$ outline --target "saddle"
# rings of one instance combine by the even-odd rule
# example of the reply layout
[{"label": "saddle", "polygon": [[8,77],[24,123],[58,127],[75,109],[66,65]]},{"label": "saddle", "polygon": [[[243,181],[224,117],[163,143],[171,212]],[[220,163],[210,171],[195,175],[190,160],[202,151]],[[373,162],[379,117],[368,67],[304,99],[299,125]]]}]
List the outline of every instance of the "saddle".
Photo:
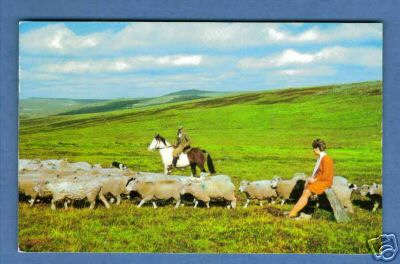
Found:
[{"label": "saddle", "polygon": [[192,147],[190,146],[188,146],[184,148],[182,153],[187,154],[192,150]]}]

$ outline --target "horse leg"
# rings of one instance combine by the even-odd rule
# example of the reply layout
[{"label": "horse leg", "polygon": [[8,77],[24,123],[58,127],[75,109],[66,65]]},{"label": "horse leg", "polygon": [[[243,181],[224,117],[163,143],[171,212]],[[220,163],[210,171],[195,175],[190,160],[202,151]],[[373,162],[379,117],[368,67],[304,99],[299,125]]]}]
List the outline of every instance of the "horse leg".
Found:
[{"label": "horse leg", "polygon": [[206,173],[206,171],[204,165],[205,164],[197,164],[199,167],[202,173]]},{"label": "horse leg", "polygon": [[192,175],[192,177],[195,177],[196,175],[196,164],[194,163],[190,163]]}]

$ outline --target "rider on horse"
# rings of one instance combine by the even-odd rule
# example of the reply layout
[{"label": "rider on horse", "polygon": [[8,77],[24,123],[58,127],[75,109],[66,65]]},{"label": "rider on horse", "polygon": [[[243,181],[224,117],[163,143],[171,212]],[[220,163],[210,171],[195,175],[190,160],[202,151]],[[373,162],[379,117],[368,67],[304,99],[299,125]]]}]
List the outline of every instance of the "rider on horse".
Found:
[{"label": "rider on horse", "polygon": [[172,166],[175,167],[176,167],[179,156],[181,153],[186,151],[190,149],[190,140],[183,128],[183,126],[179,126],[178,128],[176,144],[174,145],[175,149],[173,151],[173,157]]}]

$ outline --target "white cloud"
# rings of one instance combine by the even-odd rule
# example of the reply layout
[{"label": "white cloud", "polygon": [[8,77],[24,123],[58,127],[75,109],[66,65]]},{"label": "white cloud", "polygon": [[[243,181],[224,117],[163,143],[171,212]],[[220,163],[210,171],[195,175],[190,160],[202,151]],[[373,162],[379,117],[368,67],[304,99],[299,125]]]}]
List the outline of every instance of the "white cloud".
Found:
[{"label": "white cloud", "polygon": [[318,39],[319,35],[317,31],[315,30],[308,30],[299,34],[291,34],[291,33],[280,30],[278,29],[272,28],[267,31],[268,37],[269,40],[273,42],[285,42],[283,43],[292,42],[305,42],[314,41]]},{"label": "white cloud", "polygon": [[284,76],[327,76],[336,74],[335,68],[323,66],[321,67],[308,68],[296,69],[287,69],[275,71],[276,74]]},{"label": "white cloud", "polygon": [[94,33],[82,36],[78,36],[71,30],[63,24],[51,24],[38,29],[21,34],[20,39],[20,46],[22,50],[41,52],[51,52],[63,54],[72,53],[84,49],[91,49],[97,46],[105,40],[107,33]]},{"label": "white cloud", "polygon": [[347,48],[339,46],[329,47],[320,50],[320,51],[312,53],[304,53],[291,49],[284,50],[283,52],[262,58],[245,58],[241,60],[237,64],[239,68],[250,69],[256,69],[276,67],[316,64],[346,64],[359,65],[371,67],[380,67],[382,64],[382,50],[378,48],[367,48],[363,47],[353,48]]},{"label": "white cloud", "polygon": [[372,38],[373,39],[382,39],[382,24],[378,23],[342,23],[334,27],[325,29],[320,29],[319,27],[315,27],[299,33],[293,33],[289,31],[278,28],[272,28],[267,31],[267,40],[278,43],[326,43],[330,42],[351,40],[366,39]]},{"label": "white cloud", "polygon": [[56,73],[77,73],[81,74],[88,73],[115,72],[123,72],[154,68],[183,67],[193,67],[200,66],[203,62],[204,58],[200,55],[176,55],[172,56],[163,56],[159,57],[151,56],[142,56],[126,58],[92,60],[75,60],[59,63],[53,63],[45,64],[39,67],[39,72]]},{"label": "white cloud", "polygon": [[[117,51],[132,50],[145,50],[149,52],[172,47],[189,47],[197,49],[210,48],[228,50],[247,47],[255,47],[269,45],[280,45],[310,43],[329,43],[341,41],[350,41],[366,39],[382,39],[382,23],[342,23],[325,29],[317,26],[299,33],[299,27],[292,23],[281,24],[277,23],[194,23],[172,22],[140,22],[129,24],[120,31],[105,31],[81,35],[75,33],[64,24],[52,24],[21,34],[20,41],[21,50],[33,53],[47,52],[53,54],[78,54],[82,55],[95,54],[109,54]],[[294,33],[284,28],[296,29]]]}]

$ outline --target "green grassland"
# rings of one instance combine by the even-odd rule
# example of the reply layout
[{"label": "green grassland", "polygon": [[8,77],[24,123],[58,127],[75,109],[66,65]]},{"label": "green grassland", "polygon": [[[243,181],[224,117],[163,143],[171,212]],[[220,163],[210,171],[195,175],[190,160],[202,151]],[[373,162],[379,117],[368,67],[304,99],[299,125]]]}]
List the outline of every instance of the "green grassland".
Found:
[{"label": "green grassland", "polygon": [[[173,142],[178,124],[183,124],[193,141],[193,146],[198,146],[210,152],[218,173],[229,174],[238,187],[240,180],[269,179],[276,175],[289,179],[296,171],[311,174],[315,161],[311,148],[312,139],[321,138],[327,142],[328,152],[335,162],[335,174],[344,176],[354,183],[360,184],[381,183],[382,152],[381,148],[382,82],[367,82],[363,83],[319,87],[275,90],[145,106],[134,109],[88,114],[53,116],[20,120],[20,158],[37,158],[41,159],[66,158],[70,161],[85,161],[109,166],[113,160],[125,163],[133,170],[159,172],[163,169],[159,153],[146,150],[156,132]],[[31,251],[186,252],[224,252],[279,253],[283,252],[316,253],[367,253],[366,240],[381,233],[382,225],[381,210],[372,213],[359,206],[367,202],[355,195],[355,213],[350,223],[336,223],[329,212],[319,210],[310,222],[294,222],[281,216],[281,210],[288,210],[291,206],[266,205],[262,208],[254,205],[247,209],[228,210],[218,205],[212,209],[183,207],[176,210],[169,204],[155,210],[149,207],[138,209],[128,200],[123,201],[121,207],[107,210],[100,205],[96,210],[78,209],[51,211],[48,205],[39,205],[32,209],[22,202],[19,207],[19,242],[22,250]],[[190,169],[174,173],[189,175]],[[245,198],[238,192],[238,199]]]}]

